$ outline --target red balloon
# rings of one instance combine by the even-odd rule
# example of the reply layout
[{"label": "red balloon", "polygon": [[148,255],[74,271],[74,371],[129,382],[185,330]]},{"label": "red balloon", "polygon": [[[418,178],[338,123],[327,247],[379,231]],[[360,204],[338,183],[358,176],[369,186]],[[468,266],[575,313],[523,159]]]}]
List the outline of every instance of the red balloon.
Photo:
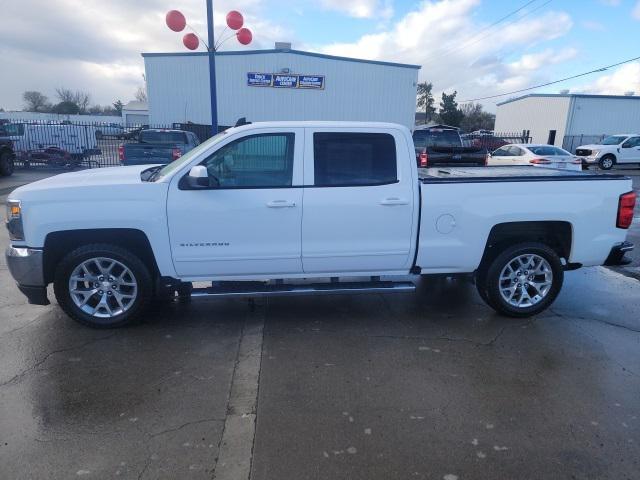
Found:
[{"label": "red balloon", "polygon": [[244,45],[248,45],[252,40],[252,34],[250,30],[246,28],[241,28],[236,34],[237,38],[240,43]]},{"label": "red balloon", "polygon": [[199,38],[193,33],[189,33],[184,35],[183,39],[183,43],[186,48],[190,50],[195,50],[198,48],[199,44]]},{"label": "red balloon", "polygon": [[180,32],[185,28],[186,24],[186,19],[184,15],[179,11],[175,10],[172,10],[166,13],[166,23],[168,27],[172,30],[176,32]]},{"label": "red balloon", "polygon": [[243,25],[243,15],[239,12],[234,10],[229,12],[226,17],[226,22],[229,28],[236,30],[240,29]]}]

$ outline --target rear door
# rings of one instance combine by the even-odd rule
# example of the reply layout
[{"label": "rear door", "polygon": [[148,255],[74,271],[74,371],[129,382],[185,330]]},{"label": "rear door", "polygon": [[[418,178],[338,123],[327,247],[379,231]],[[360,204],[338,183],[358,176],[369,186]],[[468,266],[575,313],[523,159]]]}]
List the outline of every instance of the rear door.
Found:
[{"label": "rear door", "polygon": [[305,135],[305,181],[302,228],[302,260],[305,273],[371,273],[409,270],[412,261],[410,257],[415,206],[414,183],[407,158],[411,158],[412,147],[400,130],[382,129],[352,129],[308,128]]}]

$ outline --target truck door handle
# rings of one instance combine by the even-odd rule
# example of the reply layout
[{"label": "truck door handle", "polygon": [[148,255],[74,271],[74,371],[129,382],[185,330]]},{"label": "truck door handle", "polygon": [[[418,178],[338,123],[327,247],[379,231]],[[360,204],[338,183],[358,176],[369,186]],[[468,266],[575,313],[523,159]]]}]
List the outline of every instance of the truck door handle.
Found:
[{"label": "truck door handle", "polygon": [[380,205],[406,205],[410,202],[406,199],[404,199],[397,197],[389,197],[380,201]]},{"label": "truck door handle", "polygon": [[295,207],[296,203],[292,201],[284,200],[274,200],[267,203],[266,206],[270,208],[278,208]]}]

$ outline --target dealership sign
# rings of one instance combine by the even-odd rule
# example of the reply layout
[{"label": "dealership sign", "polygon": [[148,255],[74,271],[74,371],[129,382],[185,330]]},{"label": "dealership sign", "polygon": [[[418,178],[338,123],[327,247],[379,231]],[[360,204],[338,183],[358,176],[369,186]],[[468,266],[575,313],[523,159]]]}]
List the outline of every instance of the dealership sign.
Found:
[{"label": "dealership sign", "polygon": [[309,89],[324,89],[325,81],[325,76],[313,75],[283,74],[261,73],[251,72],[247,74],[247,86],[267,87],[282,88]]}]

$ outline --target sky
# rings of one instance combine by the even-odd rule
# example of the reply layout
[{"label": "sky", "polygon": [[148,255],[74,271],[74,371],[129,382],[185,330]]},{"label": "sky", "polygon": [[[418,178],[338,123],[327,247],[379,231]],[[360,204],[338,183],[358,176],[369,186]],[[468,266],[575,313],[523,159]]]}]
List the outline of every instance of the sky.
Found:
[{"label": "sky", "polygon": [[[640,0],[431,0],[425,1],[391,0],[298,0],[292,3],[273,0],[214,0],[216,34],[223,34],[225,14],[234,9],[243,13],[246,26],[252,30],[254,42],[245,48],[232,38],[223,45],[222,50],[273,48],[274,41],[290,41],[295,49],[353,57],[422,65],[418,80],[432,82],[437,99],[445,92],[457,91],[459,101],[500,94],[570,76],[640,56]],[[93,104],[107,105],[119,99],[126,103],[143,83],[144,64],[139,52],[161,52],[184,51],[180,34],[169,30],[164,23],[166,11],[180,9],[195,30],[205,35],[206,0],[0,0],[3,21],[0,30],[0,106],[6,110],[19,110],[23,107],[22,93],[27,90],[39,90],[55,102],[55,87],[65,87],[90,92]],[[622,94],[631,90],[640,96],[640,62],[636,61],[594,74],[533,91],[537,93],[556,93],[566,89],[576,93]],[[495,111],[495,104],[511,96],[480,102],[490,111]]]}]

